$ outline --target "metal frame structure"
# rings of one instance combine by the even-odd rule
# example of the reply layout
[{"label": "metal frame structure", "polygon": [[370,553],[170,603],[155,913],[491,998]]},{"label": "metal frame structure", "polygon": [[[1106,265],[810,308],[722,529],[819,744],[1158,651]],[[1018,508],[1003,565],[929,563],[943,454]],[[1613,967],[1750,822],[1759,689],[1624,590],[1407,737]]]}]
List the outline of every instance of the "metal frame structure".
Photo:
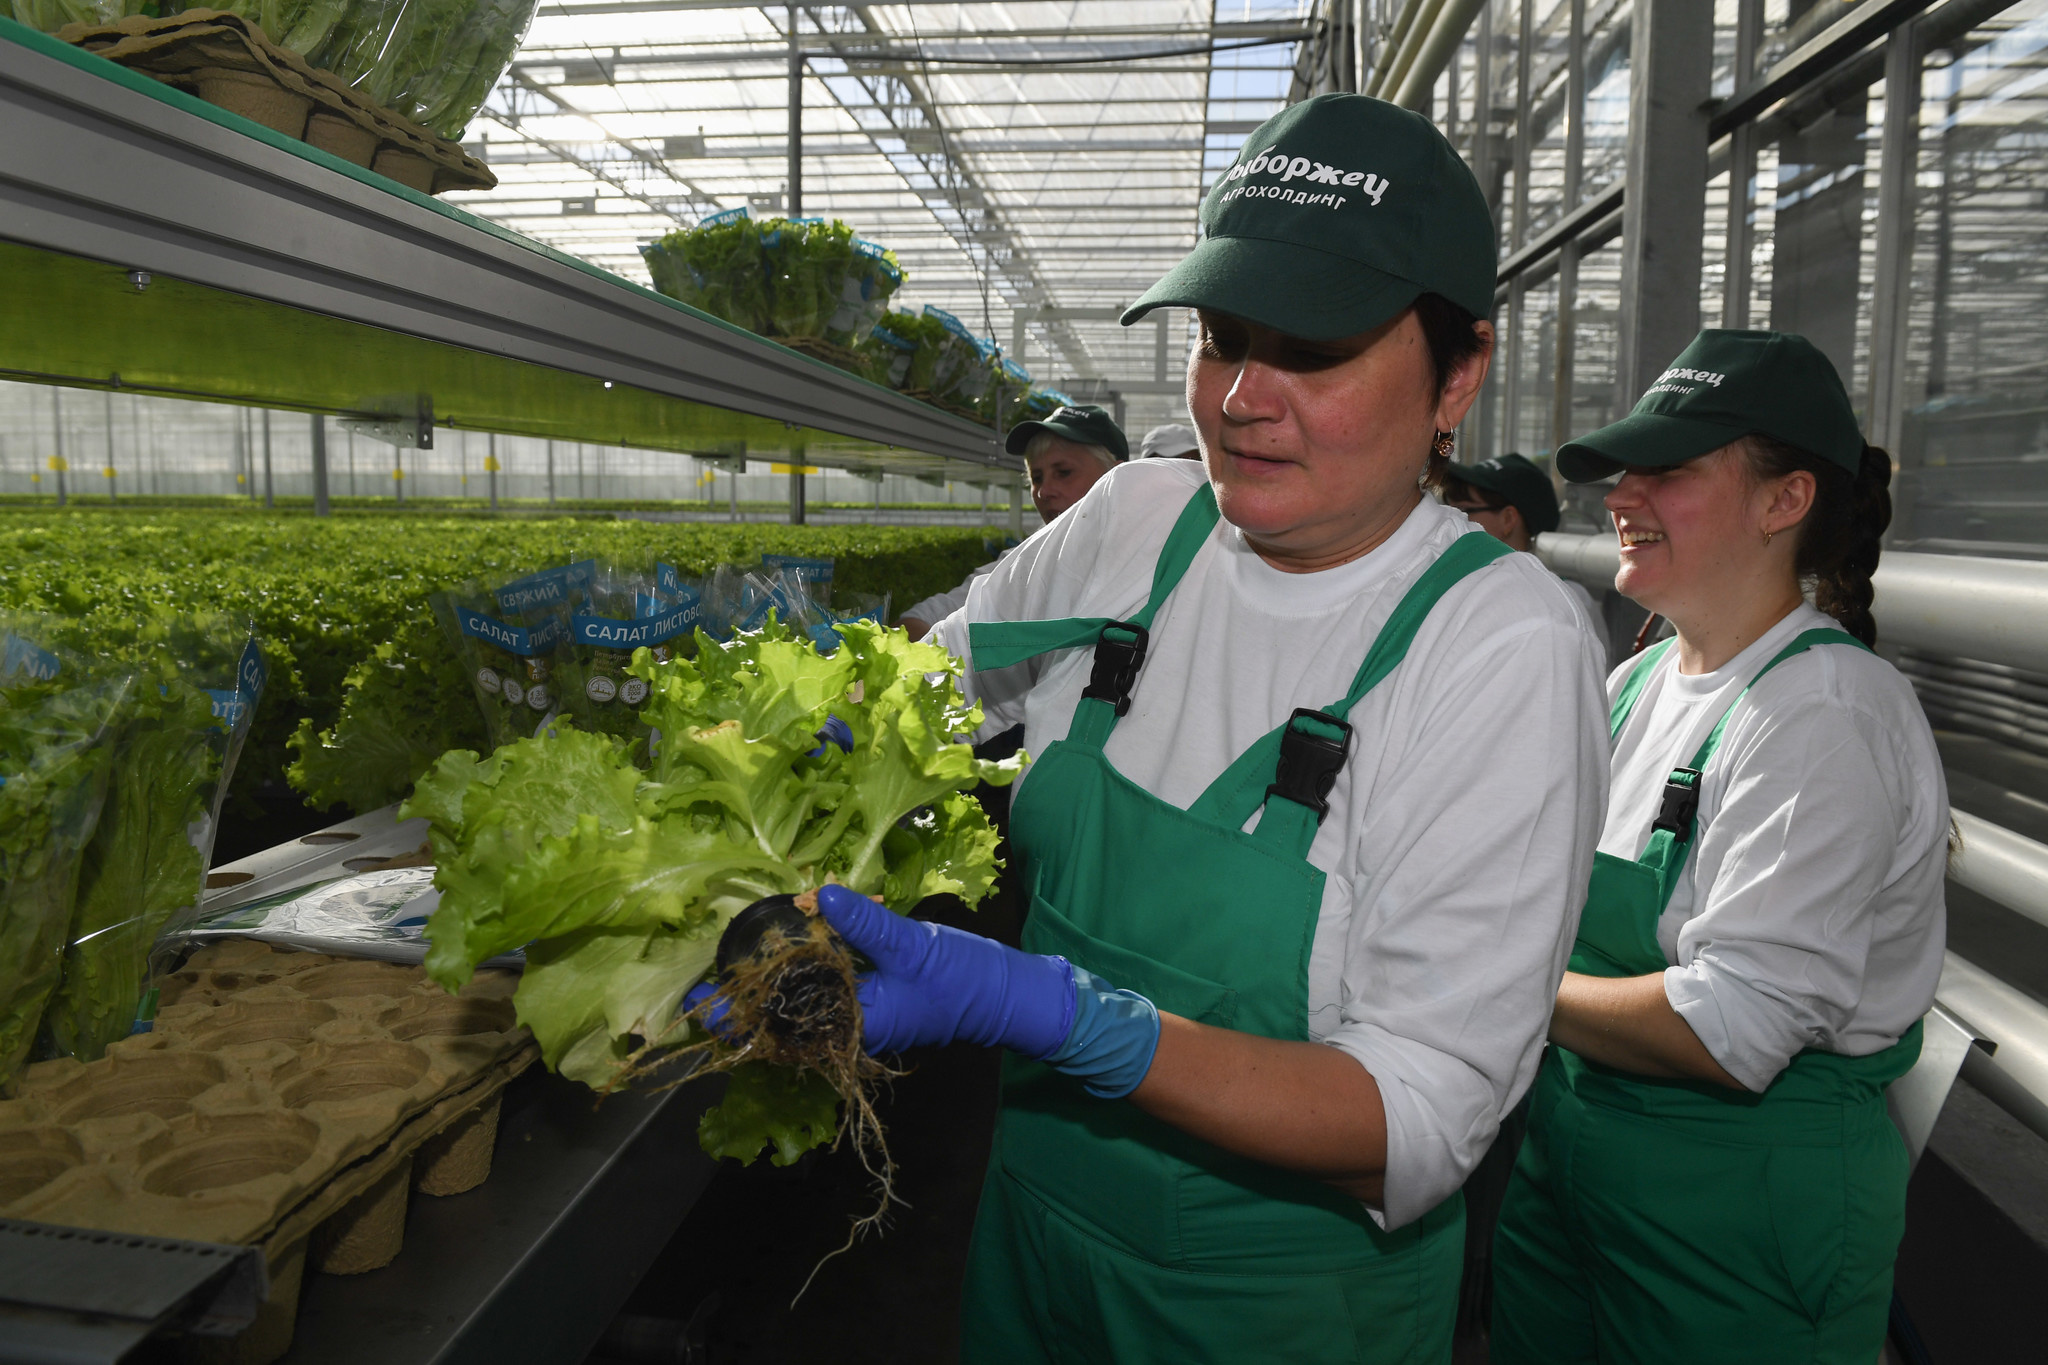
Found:
[{"label": "metal frame structure", "polygon": [[[143,280],[172,279],[355,324],[767,420],[780,428],[780,446],[812,452],[846,437],[855,462],[883,463],[890,449],[923,452],[987,469],[1013,469],[987,430],[766,342],[430,200],[393,193],[374,177],[248,125],[150,81],[110,79],[58,47],[0,43],[0,120],[11,132],[0,155],[0,219],[11,242],[115,264]],[[25,375],[50,382],[121,386],[120,375],[89,372]]]}]

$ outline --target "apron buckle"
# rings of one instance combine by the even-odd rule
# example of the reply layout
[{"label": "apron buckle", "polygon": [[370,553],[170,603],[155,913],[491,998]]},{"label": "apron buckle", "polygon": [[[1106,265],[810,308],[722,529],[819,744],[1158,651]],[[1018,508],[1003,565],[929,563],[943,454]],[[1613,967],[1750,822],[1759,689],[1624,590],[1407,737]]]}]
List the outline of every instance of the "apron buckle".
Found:
[{"label": "apron buckle", "polygon": [[[1278,796],[1314,811],[1318,824],[1328,815],[1328,795],[1346,761],[1353,731],[1347,722],[1320,710],[1296,707],[1282,733],[1275,780],[1267,789],[1267,797]],[[1316,731],[1334,729],[1336,738]],[[1303,728],[1303,722],[1314,728]]]},{"label": "apron buckle", "polygon": [[[1129,621],[1110,621],[1102,627],[1095,649],[1091,679],[1081,696],[1111,703],[1118,718],[1124,716],[1129,708],[1131,691],[1148,650],[1149,634],[1145,626]],[[1128,632],[1133,638],[1128,640],[1112,637],[1111,631]]]},{"label": "apron buckle", "polygon": [[1664,788],[1659,813],[1651,828],[1670,832],[1681,839],[1687,837],[1692,829],[1699,805],[1699,787],[1702,777],[1701,769],[1681,767],[1673,770]]}]

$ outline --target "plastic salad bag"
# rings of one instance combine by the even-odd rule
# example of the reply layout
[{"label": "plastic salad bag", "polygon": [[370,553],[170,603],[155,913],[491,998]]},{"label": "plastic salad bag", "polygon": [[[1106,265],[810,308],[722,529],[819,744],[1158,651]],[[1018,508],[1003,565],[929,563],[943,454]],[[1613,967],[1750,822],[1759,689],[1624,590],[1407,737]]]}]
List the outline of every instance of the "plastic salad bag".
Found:
[{"label": "plastic salad bag", "polygon": [[680,575],[673,565],[658,563],[648,572],[600,565],[583,607],[573,615],[570,652],[574,672],[564,674],[564,700],[581,728],[619,736],[638,737],[643,733],[640,712],[649,692],[645,681],[627,672],[635,650],[648,647],[659,662],[689,650],[695,629],[704,621],[701,585]]},{"label": "plastic salad bag", "polygon": [[569,639],[573,614],[583,604],[596,569],[588,560],[532,574],[485,592],[473,586],[433,596],[430,604],[463,663],[484,716],[487,739],[493,748],[537,732],[559,712],[559,686],[555,674]]},{"label": "plastic salad bag", "polygon": [[744,206],[708,216],[692,229],[673,231],[642,250],[657,289],[691,306],[757,333],[765,334],[769,324],[768,284],[760,231]]},{"label": "plastic salad bag", "polygon": [[920,348],[916,340],[901,334],[887,325],[876,324],[861,348],[866,364],[865,377],[878,384],[897,389],[907,388],[911,370]]},{"label": "plastic salad bag", "polygon": [[84,850],[94,831],[106,790],[110,761],[108,729],[131,682],[126,676],[90,680],[33,641],[34,626],[0,622],[0,1093],[4,1093],[33,1045],[44,1010],[59,984]]},{"label": "plastic salad bag", "polygon": [[[169,964],[155,949],[198,915],[220,806],[268,676],[268,665],[250,632],[221,617],[160,615],[127,626],[128,634],[88,641],[74,633],[69,653],[86,657],[81,667],[102,679],[133,675],[108,724],[110,763],[105,799],[83,858],[60,986],[45,1011],[42,1031],[46,1053],[94,1061],[113,1041],[148,1028],[154,1013],[154,980]],[[89,619],[63,623],[71,631],[99,630]]]},{"label": "plastic salad bag", "polygon": [[856,262],[853,232],[842,222],[807,218],[773,221],[763,228],[762,241],[769,269],[770,323],[774,335],[790,338],[822,338],[839,307],[844,288]]}]

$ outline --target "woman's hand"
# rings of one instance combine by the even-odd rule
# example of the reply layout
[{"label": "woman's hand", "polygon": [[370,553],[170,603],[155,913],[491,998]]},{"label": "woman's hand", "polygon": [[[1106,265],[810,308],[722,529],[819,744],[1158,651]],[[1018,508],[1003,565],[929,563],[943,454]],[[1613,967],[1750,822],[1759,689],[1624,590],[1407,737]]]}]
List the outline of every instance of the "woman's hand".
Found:
[{"label": "woman's hand", "polygon": [[1550,1041],[1589,1059],[1626,1072],[1653,1077],[1708,1081],[1738,1090],[1745,1088],[1717,1062],[1683,1018],[1669,1004],[1661,972],[1632,978],[1604,978],[1568,972],[1563,978],[1549,1032]]},{"label": "woman's hand", "polygon": [[818,910],[839,936],[874,963],[874,970],[860,977],[856,993],[863,1010],[863,1044],[872,1055],[958,1041],[1009,1048],[1033,1059],[1045,1059],[1058,1050],[1072,1027],[1077,1002],[1073,968],[1062,958],[1023,953],[986,938],[894,914],[881,905],[842,886],[828,884],[817,892]]}]

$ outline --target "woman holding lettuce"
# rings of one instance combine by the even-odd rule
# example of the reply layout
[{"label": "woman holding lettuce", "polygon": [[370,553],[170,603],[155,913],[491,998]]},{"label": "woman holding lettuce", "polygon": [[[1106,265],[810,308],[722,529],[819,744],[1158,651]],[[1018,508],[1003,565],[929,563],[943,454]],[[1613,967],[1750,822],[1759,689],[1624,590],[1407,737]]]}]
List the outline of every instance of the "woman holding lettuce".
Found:
[{"label": "woman holding lettuce", "polygon": [[862,988],[870,1051],[965,1039],[1013,1050],[967,1278],[963,1352],[967,1361],[1412,1361],[1448,1359],[1463,1246],[1459,1187],[1530,1080],[1586,883],[1604,789],[1600,664],[1559,582],[1426,495],[1487,372],[1495,254],[1490,215],[1472,175],[1427,120],[1364,96],[1331,95],[1293,106],[1261,128],[1203,204],[1203,243],[1124,316],[1127,324],[1162,305],[1197,309],[1202,333],[1186,381],[1204,460],[1127,463],[1003,561],[933,633],[964,659],[995,730],[1022,720],[1035,761],[1017,790],[1011,828],[1034,878],[1024,952],[897,917],[836,886],[818,897],[827,919],[876,964]]}]

